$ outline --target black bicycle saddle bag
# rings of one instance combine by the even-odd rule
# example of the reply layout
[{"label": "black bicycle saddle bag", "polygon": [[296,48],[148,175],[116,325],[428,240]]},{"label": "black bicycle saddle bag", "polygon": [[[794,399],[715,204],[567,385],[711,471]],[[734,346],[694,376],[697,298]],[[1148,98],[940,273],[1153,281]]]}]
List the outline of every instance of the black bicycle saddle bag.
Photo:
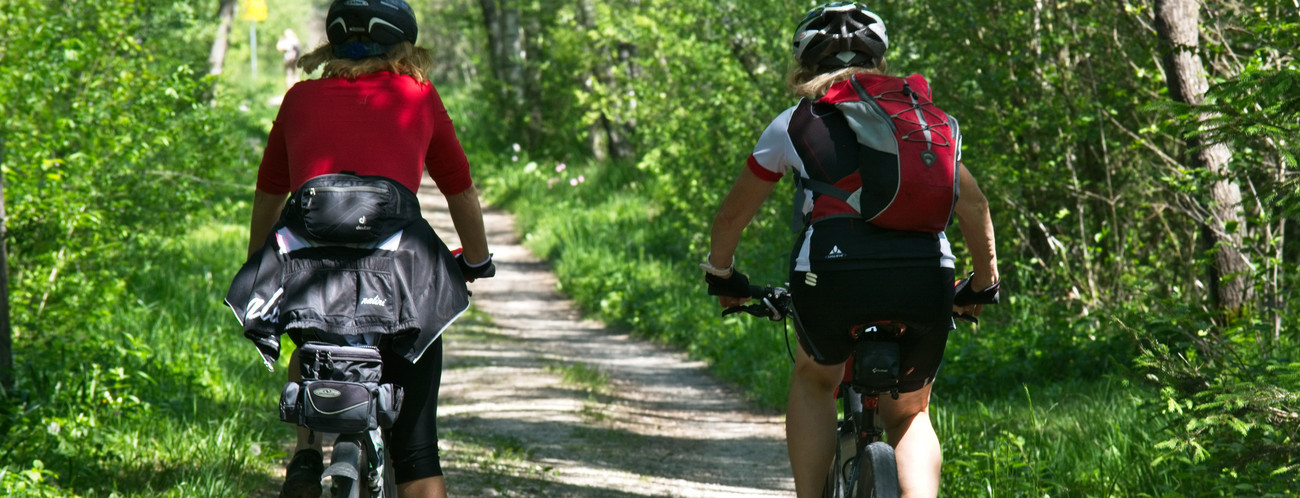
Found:
[{"label": "black bicycle saddle bag", "polygon": [[851,376],[853,384],[863,390],[865,394],[888,392],[897,389],[899,382],[900,358],[900,352],[898,343],[889,341],[861,341],[856,344]]}]

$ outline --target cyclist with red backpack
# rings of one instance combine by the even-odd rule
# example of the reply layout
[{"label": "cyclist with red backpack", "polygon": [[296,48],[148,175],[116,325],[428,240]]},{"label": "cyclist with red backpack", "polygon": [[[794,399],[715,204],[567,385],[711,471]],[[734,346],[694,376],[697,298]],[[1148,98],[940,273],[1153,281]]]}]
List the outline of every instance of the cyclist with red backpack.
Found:
[{"label": "cyclist with red backpack", "polygon": [[[387,441],[400,497],[447,496],[439,457],[436,419],[442,360],[441,332],[469,307],[467,281],[494,276],[495,269],[487,243],[478,193],[471,178],[469,163],[438,92],[425,76],[433,65],[431,53],[414,45],[418,32],[414,11],[402,0],[334,0],[328,9],[325,25],[328,44],[302,56],[298,64],[309,73],[323,66],[321,78],[297,83],[287,91],[270,132],[258,174],[252,209],[248,261],[236,276],[226,299],[270,367],[279,356],[280,335],[287,332],[298,345],[325,337],[351,345],[377,345],[383,356],[383,381],[401,386],[405,395]],[[320,437],[300,427],[298,446],[289,466],[281,497],[320,497],[323,467]],[[416,194],[426,170],[444,196],[464,252],[450,252],[422,216]],[[297,357],[290,365],[290,381],[298,381]]]},{"label": "cyclist with red backpack", "polygon": [[898,398],[881,397],[880,409],[889,442],[894,446],[903,496],[937,496],[942,456],[928,413],[930,391],[942,359],[954,312],[978,317],[982,305],[953,307],[955,259],[944,232],[954,214],[971,255],[973,274],[964,292],[993,297],[998,289],[994,232],[986,198],[961,160],[958,122],[932,104],[929,85],[919,74],[901,78],[887,75],[884,57],[889,42],[882,19],[860,4],[834,1],[811,10],[797,26],[793,41],[794,68],[787,84],[802,100],[779,115],[763,132],[751,156],[720,207],[712,226],[710,253],[701,264],[709,290],[724,307],[738,306],[750,297],[749,279],[734,268],[734,254],[742,232],[786,172],[795,176],[798,187],[794,207],[798,237],[790,258],[790,286],[798,345],[787,410],[788,449],[798,497],[819,496],[834,452],[836,411],[834,395],[852,351],[851,327],[883,320],[902,322],[909,328],[900,339],[901,373]]}]

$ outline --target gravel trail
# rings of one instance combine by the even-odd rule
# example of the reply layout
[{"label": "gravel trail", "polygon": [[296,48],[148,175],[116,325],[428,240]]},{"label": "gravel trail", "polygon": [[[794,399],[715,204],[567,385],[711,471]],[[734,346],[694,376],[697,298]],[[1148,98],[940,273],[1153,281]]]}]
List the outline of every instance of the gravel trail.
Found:
[{"label": "gravel trail", "polygon": [[[511,216],[490,208],[484,216],[498,271],[497,277],[471,283],[475,311],[460,320],[447,332],[439,418],[442,450],[450,496],[573,497],[752,497],[793,495],[793,486],[785,451],[783,421],[779,414],[755,409],[732,388],[711,377],[704,364],[670,349],[584,319],[570,301],[556,291],[556,279],[545,264],[520,245]],[[444,199],[430,183],[420,190],[426,217],[451,248],[458,247]]]}]

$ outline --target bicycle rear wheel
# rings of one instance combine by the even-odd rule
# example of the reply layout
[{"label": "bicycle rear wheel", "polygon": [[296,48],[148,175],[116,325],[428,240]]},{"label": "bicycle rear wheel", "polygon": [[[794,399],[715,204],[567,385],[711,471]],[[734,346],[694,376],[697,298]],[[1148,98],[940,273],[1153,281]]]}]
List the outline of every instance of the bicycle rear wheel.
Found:
[{"label": "bicycle rear wheel", "polygon": [[858,460],[859,471],[854,498],[895,498],[900,496],[896,461],[893,448],[886,443],[877,441],[868,445]]}]

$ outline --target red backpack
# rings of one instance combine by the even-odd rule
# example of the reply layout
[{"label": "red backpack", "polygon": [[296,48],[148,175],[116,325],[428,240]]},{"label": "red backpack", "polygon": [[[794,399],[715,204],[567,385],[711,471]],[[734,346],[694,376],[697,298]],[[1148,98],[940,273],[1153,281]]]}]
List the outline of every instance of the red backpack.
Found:
[{"label": "red backpack", "polygon": [[951,220],[958,193],[957,157],[959,148],[957,122],[932,103],[929,85],[922,76],[914,74],[905,78],[873,74],[859,74],[846,81],[836,83],[818,103],[833,104],[844,115],[862,147],[870,148],[872,153],[863,155],[858,168],[862,187],[850,193],[829,183],[807,178],[799,179],[809,190],[844,201],[873,225],[888,229],[936,233],[943,232]]}]

